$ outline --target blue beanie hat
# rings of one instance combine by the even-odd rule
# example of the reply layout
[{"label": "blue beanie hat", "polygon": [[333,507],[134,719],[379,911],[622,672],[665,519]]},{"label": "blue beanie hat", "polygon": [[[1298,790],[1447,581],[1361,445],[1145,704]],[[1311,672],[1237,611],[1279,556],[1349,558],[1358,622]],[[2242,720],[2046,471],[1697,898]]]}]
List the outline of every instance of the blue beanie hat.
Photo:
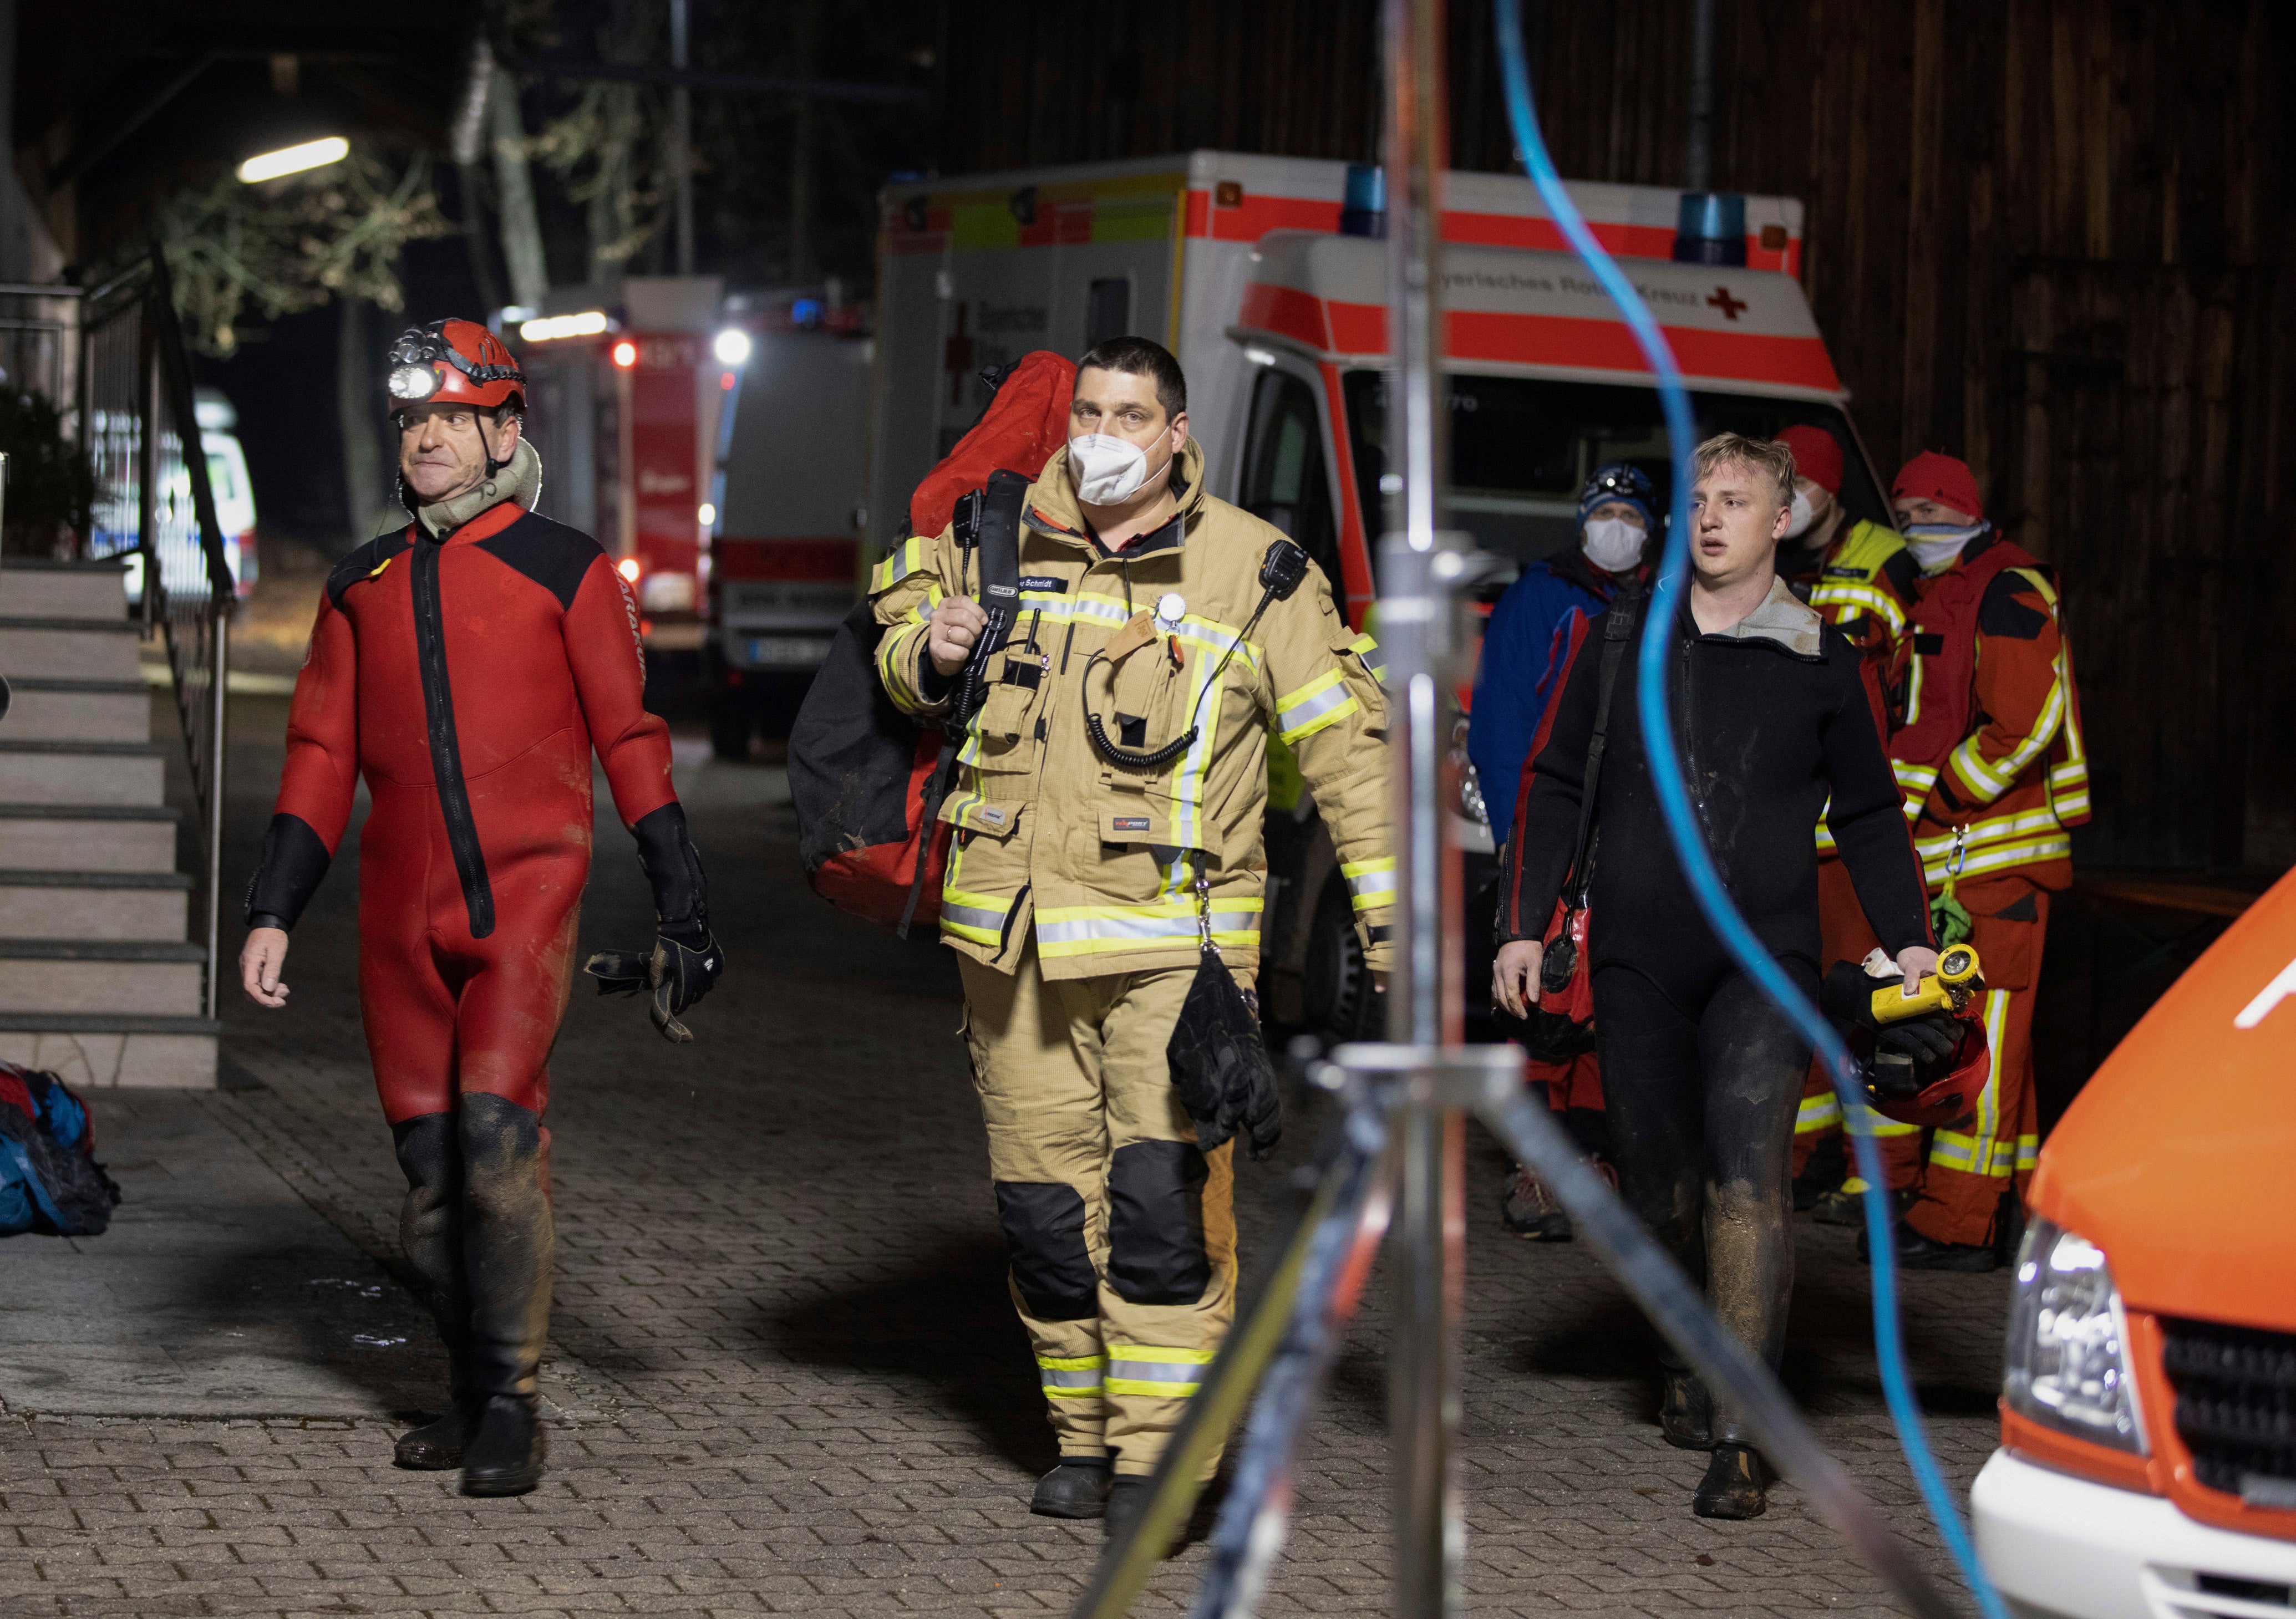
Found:
[{"label": "blue beanie hat", "polygon": [[1642,515],[1646,534],[1656,535],[1660,526],[1655,514],[1656,493],[1651,479],[1642,470],[1630,463],[1621,462],[1603,465],[1595,471],[1584,487],[1577,513],[1581,527],[1592,511],[1602,504],[1616,502],[1631,505]]}]

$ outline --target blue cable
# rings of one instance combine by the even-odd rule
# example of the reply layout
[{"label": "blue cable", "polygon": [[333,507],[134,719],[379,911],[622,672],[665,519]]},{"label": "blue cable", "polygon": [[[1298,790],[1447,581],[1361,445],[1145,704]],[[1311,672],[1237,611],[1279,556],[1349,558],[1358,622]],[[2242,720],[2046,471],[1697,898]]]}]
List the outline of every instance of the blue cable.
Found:
[{"label": "blue cable", "polygon": [[1518,0],[1501,0],[1495,12],[1506,105],[1520,155],[1554,222],[1617,305],[1656,377],[1672,453],[1674,472],[1669,530],[1638,651],[1638,711],[1651,774],[1662,814],[1700,908],[1725,946],[1823,1057],[1844,1110],[1860,1176],[1873,1276],[1873,1312],[1879,1376],[1892,1421],[1917,1486],[1987,1619],[2009,1619],[2008,1612],[1983,1570],[1924,1434],[1905,1360],[1897,1294],[1892,1208],[1856,1063],[1839,1034],[1759,943],[1728,895],[1695,820],[1675,748],[1665,678],[1665,652],[1689,572],[1691,451],[1698,440],[1686,390],[1669,344],[1636,290],[1593,235],[1570,199],[1545,145],[1531,96]]}]

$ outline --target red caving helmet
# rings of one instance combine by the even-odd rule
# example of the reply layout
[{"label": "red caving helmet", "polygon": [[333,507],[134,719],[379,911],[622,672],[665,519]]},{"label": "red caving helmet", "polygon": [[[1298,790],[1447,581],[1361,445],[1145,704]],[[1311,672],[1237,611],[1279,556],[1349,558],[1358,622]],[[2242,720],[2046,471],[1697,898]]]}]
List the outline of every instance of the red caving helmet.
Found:
[{"label": "red caving helmet", "polygon": [[405,331],[390,349],[386,386],[392,413],[417,405],[452,402],[493,409],[514,401],[522,412],[526,377],[507,348],[487,326],[463,319],[446,319]]}]

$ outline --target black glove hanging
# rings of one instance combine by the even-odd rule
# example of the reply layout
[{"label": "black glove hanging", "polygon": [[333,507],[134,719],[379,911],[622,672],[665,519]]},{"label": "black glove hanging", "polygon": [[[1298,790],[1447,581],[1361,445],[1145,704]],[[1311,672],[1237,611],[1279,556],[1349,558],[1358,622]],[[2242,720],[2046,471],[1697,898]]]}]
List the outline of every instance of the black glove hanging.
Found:
[{"label": "black glove hanging", "polygon": [[1208,1153],[1242,1132],[1250,1158],[1262,1162],[1273,1154],[1282,1135],[1282,1104],[1256,1009],[1224,962],[1211,939],[1208,880],[1201,854],[1195,859],[1200,929],[1200,962],[1168,1046],[1168,1063],[1183,1106],[1196,1126],[1198,1149]]},{"label": "black glove hanging", "polygon": [[723,972],[723,955],[709,928],[702,870],[680,805],[673,802],[643,817],[634,829],[641,860],[654,890],[658,920],[657,936],[652,953],[606,952],[592,954],[584,970],[598,981],[600,994],[631,994],[650,990],[648,1014],[659,1032],[674,1043],[690,1043],[693,1034],[677,1017],[704,997]]},{"label": "black glove hanging", "polygon": [[1873,1014],[1872,997],[1875,987],[1889,981],[1866,974],[1859,964],[1842,961],[1830,969],[1821,985],[1820,1002],[1824,1014],[1849,1037],[1862,1030],[1870,1042],[1870,1057],[1866,1063],[1869,1090],[1884,1100],[1913,1097],[1949,1073],[1962,1042],[1960,1020],[1942,1010],[1882,1025]]}]

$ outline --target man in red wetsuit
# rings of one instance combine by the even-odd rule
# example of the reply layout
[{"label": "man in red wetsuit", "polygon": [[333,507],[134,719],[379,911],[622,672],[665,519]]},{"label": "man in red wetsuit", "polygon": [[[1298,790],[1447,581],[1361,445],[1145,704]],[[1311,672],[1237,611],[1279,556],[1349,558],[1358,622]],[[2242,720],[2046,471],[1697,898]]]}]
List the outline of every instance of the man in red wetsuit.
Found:
[{"label": "man in red wetsuit", "polygon": [[686,1035],[673,1016],[708,992],[723,962],[708,927],[701,870],[672,785],[667,726],[643,707],[644,660],[628,589],[594,539],[537,514],[540,460],[521,436],[524,379],[507,349],[482,325],[452,319],[406,333],[393,350],[389,382],[410,526],[357,549],[330,574],[291,707],[283,784],[248,902],[242,985],[261,1005],[283,1007],[287,934],[328,869],[363,776],[373,797],[359,859],[360,1004],[381,1098],[408,1184],[400,1238],[426,1288],[453,1366],[448,1411],[398,1441],[398,1466],[463,1471],[467,1494],[517,1494],[534,1488],[543,1466],[536,1376],[547,1323],[551,1273],[546,1060],[569,996],[578,910],[591,856],[593,748],[654,889],[659,933],[652,957],[623,961],[654,991],[655,1022],[675,1040]]}]

